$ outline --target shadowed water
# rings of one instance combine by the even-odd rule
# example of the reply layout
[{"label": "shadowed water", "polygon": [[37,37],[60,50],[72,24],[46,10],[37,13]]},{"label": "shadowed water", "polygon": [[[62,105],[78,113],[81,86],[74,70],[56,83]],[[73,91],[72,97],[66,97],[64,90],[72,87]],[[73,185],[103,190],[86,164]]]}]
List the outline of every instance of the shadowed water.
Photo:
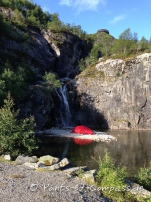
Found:
[{"label": "shadowed water", "polygon": [[98,165],[97,160],[98,162],[99,157],[103,157],[105,153],[105,149],[107,149],[115,164],[125,166],[130,170],[136,170],[141,167],[148,166],[151,161],[151,131],[129,131],[121,130],[113,131],[109,130],[105,132],[116,137],[117,137],[117,141],[105,142],[106,143],[100,142],[93,142],[88,145],[81,146],[74,143],[73,139],[44,137],[43,140],[43,144],[38,152],[38,156],[46,155],[50,155],[61,158],[67,157],[71,162],[75,166],[83,166],[87,165],[89,169],[98,169]]}]

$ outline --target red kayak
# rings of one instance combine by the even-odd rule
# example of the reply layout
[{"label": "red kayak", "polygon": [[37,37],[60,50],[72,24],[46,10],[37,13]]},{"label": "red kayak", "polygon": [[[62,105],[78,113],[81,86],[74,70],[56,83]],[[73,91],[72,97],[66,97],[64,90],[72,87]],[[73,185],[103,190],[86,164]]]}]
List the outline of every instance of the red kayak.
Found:
[{"label": "red kayak", "polygon": [[79,126],[77,126],[73,128],[72,133],[84,134],[93,135],[94,133],[91,129],[85,126],[81,125]]}]

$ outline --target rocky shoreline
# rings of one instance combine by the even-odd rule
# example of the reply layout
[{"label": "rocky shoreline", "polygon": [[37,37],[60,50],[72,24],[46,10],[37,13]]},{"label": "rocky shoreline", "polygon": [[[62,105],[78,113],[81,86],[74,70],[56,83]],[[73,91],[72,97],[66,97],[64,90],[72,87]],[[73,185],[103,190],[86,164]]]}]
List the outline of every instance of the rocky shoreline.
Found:
[{"label": "rocky shoreline", "polygon": [[[77,202],[87,201],[106,202],[110,200],[102,196],[100,191],[92,181],[88,183],[83,179],[78,177],[76,174],[78,170],[86,169],[86,167],[81,167],[71,168],[64,170],[58,170],[53,171],[49,168],[53,165],[61,165],[60,161],[59,163],[45,166],[43,165],[45,161],[45,164],[49,164],[48,160],[45,160],[42,163],[42,159],[36,163],[31,163],[32,159],[36,161],[36,157],[32,157],[18,156],[15,162],[0,162],[0,193],[1,191],[0,198],[0,202],[16,202],[14,201],[23,202],[28,202],[26,201],[35,202],[42,202],[40,201],[49,202],[62,201],[66,202],[79,201]],[[38,163],[40,166],[40,161],[41,161],[41,169],[30,166]],[[58,158],[51,158],[54,163],[58,162]],[[66,160],[64,160],[64,164],[68,163],[66,158]],[[23,163],[24,159],[27,162]],[[93,171],[91,177],[94,173]]]},{"label": "rocky shoreline", "polygon": [[45,130],[36,132],[36,135],[45,135],[53,137],[60,137],[71,138],[75,139],[77,138],[83,140],[92,140],[98,142],[108,142],[112,140],[117,140],[116,138],[111,135],[106,134],[108,133],[102,132],[94,131],[94,134],[92,135],[82,134],[84,135],[72,133],[71,130],[67,129],[52,128],[52,129]]},{"label": "rocky shoreline", "polygon": [[[48,155],[38,158],[35,156],[30,157],[23,155],[17,157],[15,161],[11,161],[10,155],[4,155],[0,157],[0,202],[29,202],[42,202],[40,201],[49,202],[54,202],[58,201],[69,202],[109,202],[113,200],[107,198],[102,195],[102,187],[97,187],[95,183],[95,175],[97,174],[96,170],[90,170],[89,172],[87,166],[75,167],[66,167],[70,164],[69,159],[65,158],[60,161],[58,158]],[[133,195],[138,195],[144,198],[151,196],[151,192],[147,191],[141,186],[137,184],[130,181],[125,181],[125,186],[127,190]],[[109,191],[113,191],[113,187],[104,187],[105,189],[108,188]]]}]

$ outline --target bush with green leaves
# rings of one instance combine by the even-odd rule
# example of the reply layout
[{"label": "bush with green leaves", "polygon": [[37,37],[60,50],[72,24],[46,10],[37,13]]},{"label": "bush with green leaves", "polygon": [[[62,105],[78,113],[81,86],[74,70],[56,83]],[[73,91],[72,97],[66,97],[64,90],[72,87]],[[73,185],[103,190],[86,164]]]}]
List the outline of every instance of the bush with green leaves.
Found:
[{"label": "bush with green leaves", "polygon": [[17,101],[18,103],[24,96],[27,88],[26,77],[26,73],[22,67],[18,67],[16,72],[11,69],[11,67],[9,63],[6,63],[1,74],[0,75],[0,95],[1,93],[0,102],[1,107],[3,103],[3,99],[6,98],[7,92],[10,91],[12,95]]},{"label": "bush with green leaves", "polygon": [[3,104],[3,102],[7,95],[7,92],[10,91],[12,96],[16,101],[16,104],[20,102],[24,97],[28,89],[28,84],[34,82],[35,76],[34,72],[23,62],[18,63],[18,65],[17,67],[13,67],[8,59],[7,61],[0,69],[0,106],[4,105]]},{"label": "bush with green leaves", "polygon": [[59,88],[61,85],[60,81],[57,79],[55,74],[49,72],[45,72],[45,75],[43,76],[45,89],[51,92],[54,88]]},{"label": "bush with green leaves", "polygon": [[[128,196],[128,192],[126,192],[126,186],[124,182],[124,179],[126,176],[127,175],[125,167],[121,168],[118,165],[116,168],[112,162],[112,160],[107,151],[106,152],[106,153],[102,161],[100,158],[99,163],[99,170],[96,176],[96,181],[98,186],[100,186],[103,193],[103,195],[104,195],[110,198],[115,201],[126,201],[126,198],[128,199],[127,202],[131,196]],[[125,196],[126,194],[126,197]]]},{"label": "bush with green leaves", "polygon": [[4,105],[0,109],[0,153],[10,154],[12,157],[16,157],[16,156],[24,153],[29,155],[33,152],[32,151],[38,148],[36,138],[35,140],[34,132],[35,122],[34,124],[34,119],[32,116],[28,118],[18,120],[19,110],[16,111],[13,109],[14,103],[10,93],[8,93],[7,99],[4,100]]},{"label": "bush with green leaves", "polygon": [[135,177],[136,177],[137,182],[145,188],[151,191],[151,161],[150,164],[148,167],[140,168],[138,172],[137,172]]}]

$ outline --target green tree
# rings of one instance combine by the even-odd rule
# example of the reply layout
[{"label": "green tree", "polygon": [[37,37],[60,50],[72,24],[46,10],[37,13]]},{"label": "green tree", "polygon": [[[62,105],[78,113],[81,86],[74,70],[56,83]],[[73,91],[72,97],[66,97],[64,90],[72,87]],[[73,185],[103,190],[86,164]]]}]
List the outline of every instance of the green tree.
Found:
[{"label": "green tree", "polygon": [[101,38],[101,44],[103,45],[103,49],[101,49],[103,54],[105,51],[105,56],[109,56],[111,52],[111,50],[113,43],[113,39],[114,41],[113,36],[112,38],[109,34],[103,33],[102,37]]},{"label": "green tree", "polygon": [[[7,92],[10,91],[15,99],[17,99],[18,102],[22,99],[25,94],[27,87],[26,80],[25,82],[26,76],[24,69],[22,67],[18,67],[18,69],[15,73],[12,69],[11,71],[11,67],[9,63],[6,63],[4,67],[4,69],[1,75],[0,75],[1,89],[1,91],[3,86],[3,91],[3,92],[5,96]],[[0,99],[0,100],[2,104],[2,99]],[[3,85],[2,84],[3,82]]]},{"label": "green tree", "polygon": [[21,12],[17,9],[16,10],[15,8],[14,13],[12,17],[12,21],[18,25],[21,26],[25,26],[25,19]]},{"label": "green tree", "polygon": [[53,31],[61,31],[62,29],[63,24],[62,23],[59,18],[59,14],[57,13],[55,13],[51,15],[51,19],[53,20],[47,23],[47,28]]},{"label": "green tree", "polygon": [[7,99],[4,100],[4,105],[0,109],[0,153],[7,153],[14,157],[23,153],[30,155],[31,154],[33,150],[37,149],[37,143],[33,134],[35,125],[34,122],[34,118],[32,117],[27,118],[23,120],[24,119],[18,120],[19,110],[15,112],[13,108],[14,104],[13,100],[11,97],[10,93],[8,93]]},{"label": "green tree", "polygon": [[59,80],[57,78],[56,80],[56,75],[52,73],[47,72],[46,71],[44,76],[43,76],[45,88],[46,88],[51,91],[52,90],[55,88],[59,88],[61,84]]},{"label": "green tree", "polygon": [[141,51],[145,51],[148,47],[148,43],[145,37],[142,37],[140,41],[138,43],[138,47],[137,52]]},{"label": "green tree", "polygon": [[116,51],[122,53],[126,56],[127,55],[131,52],[131,47],[134,46],[134,45],[137,41],[137,35],[136,33],[132,34],[130,30],[130,28],[126,29],[123,33],[120,34],[119,38],[116,42],[115,47]]},{"label": "green tree", "polygon": [[96,62],[98,58],[101,57],[102,53],[101,52],[102,45],[101,44],[97,44],[96,46],[95,44],[91,50],[90,57],[94,59]]},{"label": "green tree", "polygon": [[80,71],[84,71],[86,67],[85,59],[83,57],[82,59],[78,61],[78,66]]}]

